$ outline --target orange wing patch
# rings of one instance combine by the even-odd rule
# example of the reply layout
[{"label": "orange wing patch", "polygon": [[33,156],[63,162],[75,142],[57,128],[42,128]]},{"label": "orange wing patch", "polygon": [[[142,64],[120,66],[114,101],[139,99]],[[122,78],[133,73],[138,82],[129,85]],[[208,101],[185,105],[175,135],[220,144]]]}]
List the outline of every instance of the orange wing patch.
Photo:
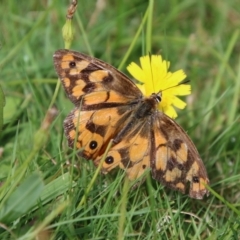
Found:
[{"label": "orange wing patch", "polygon": [[97,70],[95,71],[90,74],[89,75],[89,80],[92,82],[100,82],[104,81],[104,79],[108,77],[109,74],[108,71],[102,70]]},{"label": "orange wing patch", "polygon": [[[75,67],[70,69],[69,73],[70,77],[71,75],[75,75],[81,72],[82,70],[86,69],[89,64],[89,62],[84,60],[76,62]],[[61,62],[61,66],[62,70],[67,69],[69,69],[70,66],[69,65],[70,63],[75,61],[74,56],[71,54],[67,54],[63,56]]]}]

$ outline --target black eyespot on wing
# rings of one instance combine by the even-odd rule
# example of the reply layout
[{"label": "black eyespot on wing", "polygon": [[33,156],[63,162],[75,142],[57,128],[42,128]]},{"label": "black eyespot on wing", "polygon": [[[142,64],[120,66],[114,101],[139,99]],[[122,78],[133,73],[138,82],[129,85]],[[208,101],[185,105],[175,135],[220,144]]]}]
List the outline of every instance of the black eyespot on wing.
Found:
[{"label": "black eyespot on wing", "polygon": [[192,179],[194,183],[199,183],[199,178],[197,176],[193,176],[193,179]]},{"label": "black eyespot on wing", "polygon": [[69,63],[69,66],[70,68],[74,68],[76,66],[76,62],[72,61]]},{"label": "black eyespot on wing", "polygon": [[114,158],[112,156],[108,156],[105,160],[105,163],[110,164],[112,164],[114,162]]},{"label": "black eyespot on wing", "polygon": [[90,149],[92,149],[92,150],[96,149],[98,145],[97,142],[93,140],[93,142],[92,140],[89,144]]}]

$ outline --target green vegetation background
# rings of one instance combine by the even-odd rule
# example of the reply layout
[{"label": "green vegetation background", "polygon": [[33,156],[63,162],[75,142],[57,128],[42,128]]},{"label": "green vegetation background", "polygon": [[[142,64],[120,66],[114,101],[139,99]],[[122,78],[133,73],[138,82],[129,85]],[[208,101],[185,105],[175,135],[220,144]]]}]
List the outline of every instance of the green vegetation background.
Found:
[{"label": "green vegetation background", "polygon": [[[70,239],[240,239],[240,233],[240,138],[239,101],[240,85],[240,39],[239,35],[240,19],[240,3],[236,0],[221,1],[209,0],[155,0],[152,15],[152,53],[160,53],[171,62],[171,70],[184,69],[192,85],[192,95],[186,98],[187,108],[179,112],[178,122],[188,133],[198,148],[208,172],[213,192],[202,201],[191,199],[186,195],[166,189],[148,177],[146,182],[134,190],[130,190],[121,170],[107,176],[99,175],[95,178],[96,169],[91,162],[77,159],[72,151],[68,149],[63,133],[62,122],[72,108],[72,104],[65,96],[61,87],[55,100],[57,77],[53,67],[52,55],[56,49],[63,48],[62,30],[69,1],[26,1],[0,0],[0,85],[4,93],[6,102],[2,119],[3,97],[0,90],[0,128],[0,163],[0,239]],[[79,1],[76,15],[73,20],[74,37],[71,49],[93,55],[117,67],[123,59],[141,23],[150,2],[144,0],[100,1]],[[126,60],[121,70],[125,72],[126,65],[132,61],[137,61],[144,51],[146,35],[145,26],[143,32],[134,44],[130,56]],[[45,118],[48,109],[52,101],[59,112],[54,121]]]}]

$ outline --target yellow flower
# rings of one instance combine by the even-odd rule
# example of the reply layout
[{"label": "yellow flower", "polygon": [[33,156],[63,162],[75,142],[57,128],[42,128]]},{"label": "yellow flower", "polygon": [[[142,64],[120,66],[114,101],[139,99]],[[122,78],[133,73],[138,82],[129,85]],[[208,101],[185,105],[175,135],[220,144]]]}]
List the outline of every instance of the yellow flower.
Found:
[{"label": "yellow flower", "polygon": [[188,84],[180,84],[186,78],[186,74],[181,70],[174,72],[169,72],[170,62],[162,59],[161,55],[147,55],[140,58],[141,67],[133,62],[127,67],[127,69],[133,77],[141,83],[137,85],[144,95],[150,96],[153,93],[162,92],[162,99],[157,108],[172,118],[176,118],[177,114],[175,108],[183,109],[186,105],[186,103],[179,99],[177,96],[182,96],[191,94],[191,86]]}]

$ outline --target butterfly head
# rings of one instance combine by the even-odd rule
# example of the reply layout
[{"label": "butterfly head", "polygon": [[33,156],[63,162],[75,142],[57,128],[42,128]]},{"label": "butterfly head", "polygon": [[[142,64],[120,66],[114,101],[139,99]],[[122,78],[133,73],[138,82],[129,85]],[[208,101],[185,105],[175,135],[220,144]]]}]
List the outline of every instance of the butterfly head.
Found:
[{"label": "butterfly head", "polygon": [[155,100],[157,106],[162,100],[162,91],[157,92],[159,93],[152,93],[150,97],[151,98]]}]

